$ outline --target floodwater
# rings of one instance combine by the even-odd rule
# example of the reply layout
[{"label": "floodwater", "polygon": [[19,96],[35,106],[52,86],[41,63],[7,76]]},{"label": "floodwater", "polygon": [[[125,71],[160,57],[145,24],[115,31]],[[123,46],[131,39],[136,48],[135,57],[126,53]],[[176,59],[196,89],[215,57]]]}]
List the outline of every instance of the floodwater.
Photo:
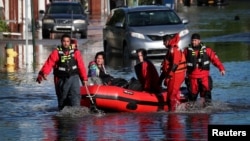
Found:
[{"label": "floodwater", "polygon": [[[226,76],[220,76],[219,72],[215,67],[211,66],[211,75],[213,79],[214,88],[212,92],[213,100],[212,105],[204,109],[195,109],[191,111],[185,111],[181,110],[175,113],[160,112],[152,113],[106,113],[102,115],[90,114],[86,108],[67,108],[60,112],[57,111],[57,102],[53,85],[53,74],[49,75],[48,80],[38,84],[35,81],[38,72],[51,50],[59,43],[59,39],[38,41],[38,45],[34,48],[30,45],[27,47],[23,44],[16,42],[11,42],[18,54],[15,60],[15,67],[10,66],[6,67],[5,41],[0,41],[0,131],[0,141],[56,141],[104,141],[108,140],[115,141],[131,141],[135,140],[148,141],[171,140],[175,141],[196,140],[208,140],[208,136],[207,129],[209,124],[242,125],[249,125],[250,121],[250,101],[249,97],[250,85],[250,76],[249,72],[250,62],[250,39],[249,12],[249,2],[245,0],[235,1],[229,1],[229,5],[220,8],[216,7],[200,7],[192,6],[188,8],[184,7],[179,13],[190,19],[189,27],[192,32],[197,32],[201,33],[204,42],[216,51],[226,68]],[[133,71],[133,66],[137,62],[134,60],[122,60],[119,54],[114,54],[109,57],[107,66],[109,72],[116,77],[122,77],[128,80],[135,75]],[[98,28],[93,28],[93,35],[89,36],[89,40],[79,40],[80,49],[84,57],[86,64],[94,57],[95,52],[102,50],[102,45],[100,32]],[[161,59],[152,59],[159,71]],[[240,21],[234,21],[234,15],[240,15]],[[37,55],[33,56],[33,49]],[[231,28],[225,27],[232,24]]]}]

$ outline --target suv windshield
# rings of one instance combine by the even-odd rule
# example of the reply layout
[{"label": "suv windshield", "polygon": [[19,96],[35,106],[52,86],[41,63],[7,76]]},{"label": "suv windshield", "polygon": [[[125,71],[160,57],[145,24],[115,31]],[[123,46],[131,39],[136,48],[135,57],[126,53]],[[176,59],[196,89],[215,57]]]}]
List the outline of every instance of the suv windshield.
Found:
[{"label": "suv windshield", "polygon": [[148,11],[132,12],[128,14],[128,25],[131,26],[146,26],[163,25],[168,25],[177,24],[181,24],[181,20],[180,19],[174,12],[170,11],[169,11],[163,10],[165,11]]},{"label": "suv windshield", "polygon": [[80,5],[70,5],[54,4],[54,5],[49,7],[48,10],[48,14],[66,14],[64,13],[72,14],[70,13],[75,14],[83,14],[83,13],[82,9]]}]

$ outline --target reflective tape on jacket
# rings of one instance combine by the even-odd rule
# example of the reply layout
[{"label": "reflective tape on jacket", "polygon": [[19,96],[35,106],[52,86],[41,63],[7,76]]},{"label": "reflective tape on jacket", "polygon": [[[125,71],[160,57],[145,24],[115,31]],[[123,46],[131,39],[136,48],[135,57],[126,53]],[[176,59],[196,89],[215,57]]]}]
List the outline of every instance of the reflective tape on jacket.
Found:
[{"label": "reflective tape on jacket", "polygon": [[198,50],[198,55],[196,55],[195,50],[194,51],[193,47],[189,46],[187,50],[188,50],[187,55],[186,62],[187,60],[187,67],[188,71],[192,70],[196,67],[197,67],[201,68],[205,70],[209,70],[210,68],[210,61],[208,56],[206,52],[206,46],[205,46],[201,44],[201,47],[199,51]]},{"label": "reflective tape on jacket", "polygon": [[56,76],[63,77],[68,77],[70,76],[78,73],[77,64],[75,59],[74,56],[75,48],[74,50],[71,46],[69,49],[68,53],[66,55],[64,52],[61,46],[57,48],[58,50],[59,57],[59,61],[57,63],[57,68],[54,69],[54,73]]}]

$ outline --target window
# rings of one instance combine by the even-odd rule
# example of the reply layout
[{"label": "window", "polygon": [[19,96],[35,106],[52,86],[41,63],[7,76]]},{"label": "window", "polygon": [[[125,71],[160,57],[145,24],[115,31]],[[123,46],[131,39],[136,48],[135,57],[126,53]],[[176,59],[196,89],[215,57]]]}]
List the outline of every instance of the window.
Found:
[{"label": "window", "polygon": [[129,13],[128,18],[128,22],[129,26],[144,26],[161,25],[178,24],[182,23],[181,22],[181,21],[178,17],[174,12],[165,10],[166,11],[162,11],[156,10],[158,11],[149,11],[137,12]]},{"label": "window", "polygon": [[68,13],[79,14],[83,14],[83,12],[80,6],[78,5],[52,5],[54,6],[50,6],[49,10],[48,8],[48,13],[51,14],[61,14]]}]

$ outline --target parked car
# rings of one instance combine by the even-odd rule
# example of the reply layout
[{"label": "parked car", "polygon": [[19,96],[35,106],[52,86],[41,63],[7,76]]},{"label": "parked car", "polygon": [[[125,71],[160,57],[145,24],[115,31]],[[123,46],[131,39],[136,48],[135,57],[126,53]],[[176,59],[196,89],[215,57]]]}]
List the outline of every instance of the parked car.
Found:
[{"label": "parked car", "polygon": [[227,0],[197,0],[197,6],[207,5],[205,6],[212,5],[216,6],[219,5],[225,5],[226,1]]},{"label": "parked car", "polygon": [[163,5],[145,5],[147,6],[127,7],[122,7],[111,10],[111,15],[109,16],[105,26],[103,29],[103,36],[104,50],[107,56],[113,50],[120,50],[125,58],[132,57],[136,56],[136,49],[142,48],[146,49],[149,57],[152,56],[156,57],[159,56],[164,56],[166,53],[166,49],[161,38],[165,35],[174,35],[178,33],[180,34],[180,38],[179,47],[182,48],[186,47],[190,41],[190,37],[189,30],[187,29],[185,24],[189,21],[183,19],[182,21],[175,11],[168,7]]},{"label": "parked car", "polygon": [[[81,38],[85,38],[87,37],[88,17],[83,7],[79,2],[59,1],[55,1],[46,6],[48,7],[47,8],[42,19],[42,37],[44,38],[48,38],[50,37],[50,33],[67,33],[71,34],[79,33],[81,34]],[[41,11],[42,14],[45,11]]]}]

